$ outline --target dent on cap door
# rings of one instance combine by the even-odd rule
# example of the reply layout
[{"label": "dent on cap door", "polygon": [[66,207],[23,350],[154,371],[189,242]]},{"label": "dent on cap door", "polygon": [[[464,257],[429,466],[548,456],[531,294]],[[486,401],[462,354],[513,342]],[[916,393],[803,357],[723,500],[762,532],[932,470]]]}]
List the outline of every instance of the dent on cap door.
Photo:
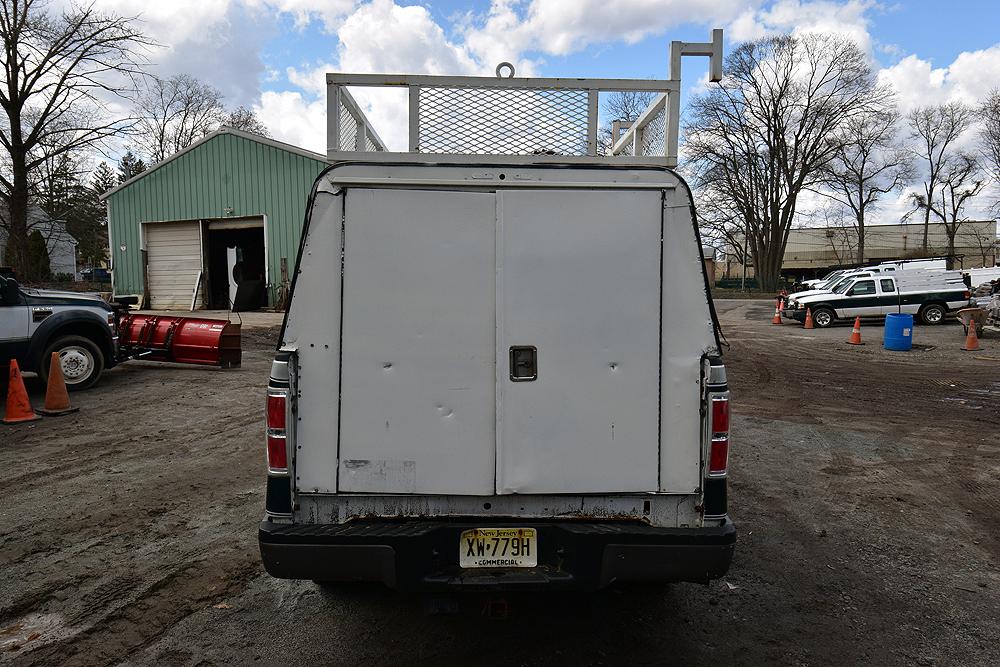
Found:
[{"label": "dent on cap door", "polygon": [[342,362],[339,489],[346,492],[466,494],[491,494],[494,487],[495,453],[495,198],[493,194],[431,191],[348,190],[345,204]]},{"label": "dent on cap door", "polygon": [[497,478],[497,493],[585,493],[655,491],[658,486],[658,437],[661,200],[660,192],[588,191],[504,191],[499,193],[498,386],[500,390]]}]

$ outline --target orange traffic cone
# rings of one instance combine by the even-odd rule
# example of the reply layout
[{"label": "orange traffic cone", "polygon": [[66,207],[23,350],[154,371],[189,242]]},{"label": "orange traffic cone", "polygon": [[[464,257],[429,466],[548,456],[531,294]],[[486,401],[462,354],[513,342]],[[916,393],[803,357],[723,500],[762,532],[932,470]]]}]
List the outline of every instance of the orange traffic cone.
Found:
[{"label": "orange traffic cone", "polygon": [[860,316],[858,316],[855,321],[850,338],[847,342],[852,345],[864,345],[861,339],[861,332],[860,334],[861,323]]},{"label": "orange traffic cone", "polygon": [[9,381],[5,415],[2,421],[6,424],[10,424],[35,420],[39,419],[32,409],[17,361],[11,359],[9,369]]},{"label": "orange traffic cone", "polygon": [[777,306],[771,323],[777,325],[782,325],[782,320],[779,308]]},{"label": "orange traffic cone", "polygon": [[814,325],[813,320],[811,313],[811,309],[807,308],[805,320],[804,325],[804,329],[815,329]]},{"label": "orange traffic cone", "polygon": [[972,319],[969,324],[967,337],[965,345],[961,349],[965,351],[976,351],[980,350],[980,346],[978,340],[976,321]]},{"label": "orange traffic cone", "polygon": [[68,393],[61,367],[61,360],[58,352],[53,352],[51,357],[44,408],[37,410],[41,414],[49,416],[56,416],[77,411],[79,409],[70,406]]}]

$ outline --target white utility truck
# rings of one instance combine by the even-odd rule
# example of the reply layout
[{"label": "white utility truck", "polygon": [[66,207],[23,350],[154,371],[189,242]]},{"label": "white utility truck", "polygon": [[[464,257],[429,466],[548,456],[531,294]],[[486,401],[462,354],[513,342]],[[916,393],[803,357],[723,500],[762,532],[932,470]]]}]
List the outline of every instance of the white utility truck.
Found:
[{"label": "white utility truck", "polygon": [[838,320],[850,321],[857,317],[881,317],[891,313],[909,313],[917,316],[922,323],[930,325],[939,324],[950,314],[970,304],[971,293],[965,278],[960,271],[911,270],[880,274],[867,272],[846,275],[833,290],[814,293],[793,298],[781,315],[804,322],[808,309],[816,326],[822,328],[830,326]]},{"label": "white utility truck", "polygon": [[[670,80],[519,79],[470,77],[329,74],[329,166],[313,186],[280,343],[267,392],[267,494],[258,538],[264,567],[273,576],[323,581],[377,581],[402,589],[600,588],[616,581],[707,581],[728,571],[736,533],[727,511],[729,396],[690,190],[674,170],[681,54],[711,55],[713,77],[721,76],[721,30],[707,43],[673,43]],[[348,86],[403,86],[409,90],[409,152],[388,152],[348,91]],[[599,95],[623,89],[660,92],[648,110],[616,141],[612,155],[597,154]]]}]

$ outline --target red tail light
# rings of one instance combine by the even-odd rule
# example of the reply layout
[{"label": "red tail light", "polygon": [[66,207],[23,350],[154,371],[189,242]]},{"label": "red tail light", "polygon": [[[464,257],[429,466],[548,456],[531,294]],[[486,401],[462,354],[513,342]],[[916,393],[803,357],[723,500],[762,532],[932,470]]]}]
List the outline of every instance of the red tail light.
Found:
[{"label": "red tail light", "polygon": [[728,396],[724,397],[713,397],[711,401],[711,436],[707,474],[712,477],[719,477],[727,475],[729,450],[729,431],[730,421]]},{"label": "red tail light", "polygon": [[727,437],[723,439],[713,439],[711,443],[708,476],[721,476],[727,474],[728,463],[729,441]]},{"label": "red tail light", "polygon": [[286,426],[287,393],[282,390],[269,389],[266,401],[266,426],[267,462],[269,471],[283,473],[288,471],[287,438]]},{"label": "red tail light", "polygon": [[267,428],[284,430],[286,427],[285,417],[286,409],[286,399],[284,395],[269,394],[267,397]]},{"label": "red tail light", "polygon": [[711,430],[713,434],[717,434],[721,433],[728,434],[729,430],[729,398],[712,398]]},{"label": "red tail light", "polygon": [[284,435],[278,436],[269,433],[267,437],[267,451],[268,467],[273,470],[287,470],[287,462],[286,439]]}]

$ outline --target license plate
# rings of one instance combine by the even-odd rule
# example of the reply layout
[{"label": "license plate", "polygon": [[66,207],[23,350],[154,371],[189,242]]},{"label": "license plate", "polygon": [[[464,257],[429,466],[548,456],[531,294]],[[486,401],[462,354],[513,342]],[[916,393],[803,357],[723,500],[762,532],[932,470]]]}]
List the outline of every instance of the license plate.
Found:
[{"label": "license plate", "polygon": [[460,563],[461,568],[478,568],[495,567],[520,568],[537,566],[537,557],[538,547],[536,530],[532,528],[489,528],[462,531],[459,547]]}]

